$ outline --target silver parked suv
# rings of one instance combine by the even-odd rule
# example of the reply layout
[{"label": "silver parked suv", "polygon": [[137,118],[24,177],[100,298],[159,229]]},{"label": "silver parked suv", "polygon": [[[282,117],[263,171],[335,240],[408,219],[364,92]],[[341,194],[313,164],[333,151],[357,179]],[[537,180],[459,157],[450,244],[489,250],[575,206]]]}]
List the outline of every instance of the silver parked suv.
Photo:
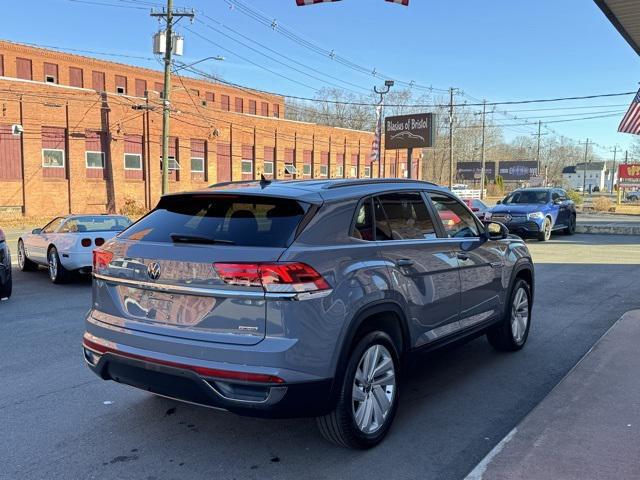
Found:
[{"label": "silver parked suv", "polygon": [[401,369],[409,354],[486,333],[491,344],[499,350],[519,350],[526,342],[530,326],[534,271],[530,255],[522,239],[508,235],[506,228],[498,223],[481,224],[472,212],[450,192],[431,183],[407,180],[367,180],[258,181],[217,185],[208,190],[164,196],[154,210],[94,252],[92,309],[87,316],[83,345],[85,362],[98,376],[134,386],[159,395],[246,415],[275,417],[316,416],[323,436],[342,446],[364,448],[375,446],[388,432],[398,406]]}]

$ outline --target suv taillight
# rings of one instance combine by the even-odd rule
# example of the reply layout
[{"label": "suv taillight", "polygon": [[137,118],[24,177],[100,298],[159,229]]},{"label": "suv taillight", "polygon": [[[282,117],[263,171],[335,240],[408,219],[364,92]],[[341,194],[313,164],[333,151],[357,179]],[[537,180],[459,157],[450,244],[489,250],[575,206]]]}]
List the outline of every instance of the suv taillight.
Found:
[{"label": "suv taillight", "polygon": [[268,292],[298,293],[319,291],[329,289],[329,285],[326,281],[315,269],[304,263],[296,262],[294,263],[214,263],[214,267],[221,279],[226,283],[232,285],[261,287]]},{"label": "suv taillight", "polygon": [[113,258],[113,253],[111,252],[98,249],[94,249],[92,253],[93,253],[93,273],[99,273],[103,270],[106,269]]}]

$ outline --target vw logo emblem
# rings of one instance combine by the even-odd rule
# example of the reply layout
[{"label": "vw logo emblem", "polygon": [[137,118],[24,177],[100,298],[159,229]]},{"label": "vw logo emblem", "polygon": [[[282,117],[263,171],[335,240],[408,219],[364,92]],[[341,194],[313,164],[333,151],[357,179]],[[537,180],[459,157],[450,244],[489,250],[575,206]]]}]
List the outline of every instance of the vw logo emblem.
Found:
[{"label": "vw logo emblem", "polygon": [[147,270],[148,275],[151,279],[156,280],[160,278],[161,271],[160,266],[157,262],[153,262],[148,265]]}]

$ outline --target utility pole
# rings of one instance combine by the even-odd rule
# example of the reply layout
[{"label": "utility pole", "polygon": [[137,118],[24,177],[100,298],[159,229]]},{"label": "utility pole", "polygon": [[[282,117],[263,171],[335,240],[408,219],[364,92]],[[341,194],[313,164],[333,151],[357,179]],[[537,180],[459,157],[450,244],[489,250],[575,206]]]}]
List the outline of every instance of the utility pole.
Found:
[{"label": "utility pole", "polygon": [[584,142],[585,148],[584,160],[583,165],[583,190],[582,195],[584,198],[586,191],[586,180],[587,166],[588,152],[590,140],[587,138],[585,144]]},{"label": "utility pole", "polygon": [[485,181],[486,172],[485,169],[485,131],[486,121],[485,123],[486,115],[486,100],[483,100],[482,123],[482,128],[481,151],[481,171],[480,194],[480,199],[484,199]]},{"label": "utility pole", "polygon": [[454,98],[455,88],[451,87],[449,90],[450,95],[449,122],[449,182],[449,189],[452,189],[453,185],[454,177],[453,146],[453,135],[454,113]]},{"label": "utility pole", "polygon": [[195,12],[179,11],[173,11],[173,0],[167,0],[167,9],[160,12],[151,11],[151,16],[160,19],[164,19],[166,23],[165,34],[164,61],[163,111],[162,136],[162,195],[168,193],[169,152],[169,134],[171,78],[171,69],[174,40],[173,29],[174,23],[185,17],[193,19]]},{"label": "utility pole", "polygon": [[612,194],[614,191],[615,182],[616,164],[616,156],[618,149],[618,145],[615,145],[613,151],[613,166],[611,172],[611,186],[610,190]]},{"label": "utility pole", "polygon": [[377,116],[376,123],[376,129],[375,133],[376,137],[376,153],[378,164],[378,178],[382,178],[384,176],[384,172],[382,164],[381,146],[382,128],[382,123],[384,107],[384,95],[386,95],[394,84],[394,80],[386,80],[384,89],[378,90],[377,86],[374,86],[374,92],[380,96],[380,101],[378,106],[376,109]]},{"label": "utility pole", "polygon": [[542,175],[541,174],[540,154],[541,150],[541,136],[545,135],[547,134],[543,134],[541,130],[542,126],[542,122],[538,120],[538,130],[537,134],[532,134],[537,137],[537,151],[536,156],[537,168],[538,176]]}]

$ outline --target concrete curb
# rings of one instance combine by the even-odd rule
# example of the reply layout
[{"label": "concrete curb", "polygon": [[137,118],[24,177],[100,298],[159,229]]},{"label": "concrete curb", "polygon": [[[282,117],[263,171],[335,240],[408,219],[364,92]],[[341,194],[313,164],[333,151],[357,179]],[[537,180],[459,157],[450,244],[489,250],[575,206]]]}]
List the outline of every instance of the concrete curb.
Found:
[{"label": "concrete curb", "polygon": [[618,224],[614,225],[608,224],[590,224],[578,223],[576,226],[576,233],[593,234],[631,235],[640,235],[640,225],[622,225]]}]

